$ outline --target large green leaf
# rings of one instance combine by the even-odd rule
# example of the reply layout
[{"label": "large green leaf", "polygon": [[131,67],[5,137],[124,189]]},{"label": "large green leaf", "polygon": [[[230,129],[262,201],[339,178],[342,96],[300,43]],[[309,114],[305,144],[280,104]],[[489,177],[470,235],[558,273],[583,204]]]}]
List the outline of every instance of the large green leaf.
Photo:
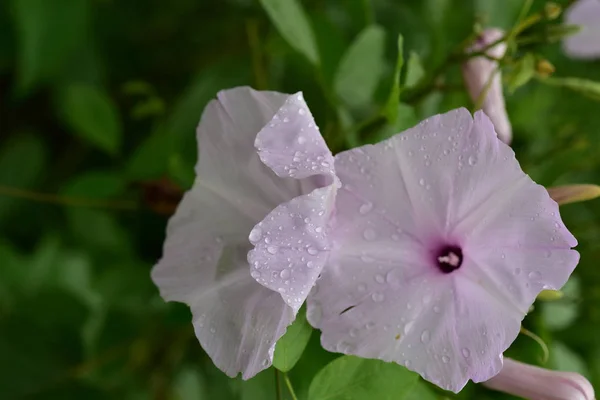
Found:
[{"label": "large green leaf", "polygon": [[378,360],[364,359],[352,356],[343,356],[330,363],[318,373],[311,384],[309,392],[309,400],[399,400],[408,399],[410,394],[414,391],[419,383],[418,375],[397,364],[384,362]]},{"label": "large green leaf", "polygon": [[64,89],[60,94],[58,103],[59,111],[65,121],[70,127],[73,133],[101,149],[111,154],[115,154],[119,150],[122,139],[122,128],[116,105],[104,90],[92,86],[81,84],[72,84]]},{"label": "large green leaf", "polygon": [[335,77],[334,86],[336,94],[350,107],[363,107],[367,105],[372,98],[376,88],[382,76],[385,65],[384,53],[385,45],[385,30],[379,26],[374,25],[366,28],[358,35],[343,57]]},{"label": "large green leaf", "polygon": [[301,356],[309,340],[312,333],[312,328],[307,322],[305,313],[302,309],[298,314],[295,320],[291,326],[289,326],[284,336],[280,339],[278,341],[276,345],[273,363],[274,366],[281,371],[286,372],[292,369]]},{"label": "large green leaf", "polygon": [[89,7],[88,0],[12,0],[12,8],[19,41],[18,71],[17,78],[18,90],[22,93],[29,91],[38,83],[49,80],[59,75],[72,53],[82,42],[88,33],[89,15]]},{"label": "large green leaf", "polygon": [[306,57],[312,64],[320,64],[319,55],[314,35],[307,17],[299,1],[297,0],[259,0],[272,22],[278,30],[282,37],[295,49]]}]

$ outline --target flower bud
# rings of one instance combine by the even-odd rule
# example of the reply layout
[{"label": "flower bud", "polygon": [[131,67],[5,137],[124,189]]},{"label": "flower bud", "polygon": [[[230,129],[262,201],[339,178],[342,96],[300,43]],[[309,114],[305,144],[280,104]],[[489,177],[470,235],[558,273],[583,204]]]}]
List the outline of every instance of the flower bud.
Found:
[{"label": "flower bud", "polygon": [[548,60],[542,59],[537,62],[536,66],[536,70],[539,75],[543,78],[546,78],[552,75],[555,71],[555,67]]},{"label": "flower bud", "polygon": [[557,3],[553,2],[547,2],[544,8],[544,11],[545,15],[548,20],[553,20],[559,17],[562,11],[562,8]]},{"label": "flower bud", "polygon": [[571,372],[563,372],[550,370],[526,364],[505,357],[503,367],[500,373],[493,378],[483,383],[483,385],[491,389],[508,393],[517,396],[533,400],[595,400],[594,390],[589,381],[579,374]]},{"label": "flower bud", "polygon": [[563,43],[563,47],[565,52],[569,57],[577,59],[596,59],[600,58],[600,1],[594,0],[578,0],[571,5],[566,11],[564,20],[567,25],[577,25],[581,28],[578,33],[565,37]]},{"label": "flower bud", "polygon": [[[498,138],[509,145],[512,138],[512,128],[506,112],[504,97],[502,89],[502,80],[500,71],[496,71],[498,63],[483,56],[479,56],[468,59],[462,66],[462,71],[465,84],[472,100],[476,103],[484,90],[485,90],[489,80],[492,79],[482,104],[482,109],[491,120],[494,125]],[[475,52],[481,51],[491,44],[502,38],[504,34],[500,29],[485,29],[468,51]],[[488,49],[485,54],[492,58],[498,59],[503,57],[507,48],[506,43],[502,42]]]}]

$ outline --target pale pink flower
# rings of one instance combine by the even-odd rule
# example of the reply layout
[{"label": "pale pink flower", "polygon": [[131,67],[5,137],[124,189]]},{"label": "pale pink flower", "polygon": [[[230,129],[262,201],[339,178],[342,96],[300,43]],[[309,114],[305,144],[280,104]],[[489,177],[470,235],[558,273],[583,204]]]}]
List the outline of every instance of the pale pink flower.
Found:
[{"label": "pale pink flower", "polygon": [[505,357],[503,367],[499,374],[488,381],[482,384],[491,389],[504,392],[531,400],[595,400],[594,389],[588,380],[579,374],[571,372],[563,372],[550,370],[526,364]]},{"label": "pale pink flower", "polygon": [[577,25],[581,28],[578,33],[566,37],[563,41],[563,48],[566,54],[573,58],[584,59],[595,59],[600,57],[600,0],[579,0],[567,9],[565,13],[565,23],[571,25]]},{"label": "pale pink flower", "polygon": [[[465,109],[458,109],[426,120],[417,126],[378,144],[359,147],[336,155],[334,168],[343,186],[338,190],[333,222],[326,226],[332,241],[325,267],[308,299],[307,317],[310,323],[322,331],[321,343],[327,350],[399,363],[442,388],[459,392],[469,379],[479,382],[488,380],[502,370],[502,355],[518,335],[521,323],[540,290],[562,288],[577,263],[580,255],[570,248],[578,243],[561,221],[558,208],[545,189],[531,180],[521,169],[510,147],[497,139],[492,123],[481,110],[473,116]],[[276,268],[284,268],[288,259],[307,255],[305,250],[295,255],[274,255],[271,261]]]},{"label": "pale pink flower", "polygon": [[[321,234],[310,229],[312,223],[303,221],[310,216],[314,222],[323,225],[328,215],[314,211],[325,209],[335,189],[331,184],[335,179],[333,158],[318,130],[301,94],[289,95],[273,92],[258,92],[248,88],[237,88],[221,92],[205,109],[198,128],[199,161],[196,167],[197,177],[193,187],[185,195],[174,216],[170,219],[162,258],[152,271],[152,277],[165,300],[186,303],[191,308],[196,336],[217,367],[232,377],[241,372],[245,380],[271,365],[276,342],[294,319],[298,308],[295,303],[289,307],[282,299],[281,295],[260,285],[253,279],[259,276],[250,270],[246,255],[252,247],[251,241],[256,242],[270,233],[269,220],[263,223],[264,229],[252,228],[275,208],[299,196],[293,204],[297,205],[306,200],[310,207],[295,227],[315,236],[313,246],[319,246]],[[255,144],[260,148],[260,158],[291,165],[273,172],[260,159]],[[268,253],[276,251],[268,244],[264,249]]]},{"label": "pale pink flower", "polygon": [[[498,70],[498,62],[494,61],[482,56],[470,58],[462,66],[463,78],[471,98],[476,103],[489,81],[492,80],[482,105],[482,109],[491,120],[494,125],[498,138],[509,145],[512,139],[512,127],[507,115],[502,85],[502,75],[500,70]],[[504,36],[504,32],[498,29],[491,28],[482,32],[476,41],[469,50],[471,52],[477,52],[496,42]],[[507,46],[504,41],[486,50],[485,54],[495,59],[499,59],[503,57],[506,51]]]}]

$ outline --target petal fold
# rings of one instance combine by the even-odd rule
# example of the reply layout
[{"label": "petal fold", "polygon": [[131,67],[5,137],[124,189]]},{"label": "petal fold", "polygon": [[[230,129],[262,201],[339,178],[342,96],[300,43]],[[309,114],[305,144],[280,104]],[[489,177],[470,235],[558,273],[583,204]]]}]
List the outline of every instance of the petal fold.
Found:
[{"label": "petal fold", "polygon": [[297,313],[317,279],[328,257],[330,248],[329,223],[333,212],[338,183],[337,177],[335,173],[333,156],[324,141],[301,95],[297,94],[289,98],[272,120],[258,135],[255,143],[262,161],[272,169],[278,176],[296,179],[305,179],[302,192],[307,193],[278,206],[253,228],[249,238],[255,247],[248,255],[253,277],[262,285],[281,294],[282,299]]}]

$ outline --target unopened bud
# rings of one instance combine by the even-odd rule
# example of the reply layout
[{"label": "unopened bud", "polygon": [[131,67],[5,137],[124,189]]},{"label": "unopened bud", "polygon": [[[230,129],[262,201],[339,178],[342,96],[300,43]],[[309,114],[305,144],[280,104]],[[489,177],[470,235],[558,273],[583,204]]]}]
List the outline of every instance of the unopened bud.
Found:
[{"label": "unopened bud", "polygon": [[548,20],[553,20],[559,17],[562,11],[562,8],[557,3],[553,2],[549,2],[545,4],[544,11],[545,15]]},{"label": "unopened bud", "polygon": [[[482,109],[492,122],[499,139],[508,144],[509,144],[512,138],[512,128],[507,115],[502,85],[502,80],[500,71],[496,71],[498,67],[498,62],[482,56],[469,58],[462,66],[462,70],[464,81],[470,96],[473,101],[477,103],[481,95],[485,94],[482,105]],[[481,51],[504,37],[504,32],[498,29],[486,29],[481,33],[477,39],[468,50],[468,52],[476,52]],[[506,42],[501,42],[486,50],[486,55],[494,59],[501,59],[505,54],[507,47]],[[487,89],[486,93],[483,92]]]},{"label": "unopened bud", "polygon": [[552,75],[555,71],[555,67],[548,60],[542,59],[536,63],[536,71],[542,78],[546,78]]},{"label": "unopened bud", "polygon": [[500,373],[493,378],[483,383],[483,385],[491,389],[508,393],[520,397],[528,399],[547,400],[594,400],[595,396],[594,389],[588,380],[581,375],[573,372],[563,372],[550,370],[518,362],[508,358],[504,358],[504,364]]}]

